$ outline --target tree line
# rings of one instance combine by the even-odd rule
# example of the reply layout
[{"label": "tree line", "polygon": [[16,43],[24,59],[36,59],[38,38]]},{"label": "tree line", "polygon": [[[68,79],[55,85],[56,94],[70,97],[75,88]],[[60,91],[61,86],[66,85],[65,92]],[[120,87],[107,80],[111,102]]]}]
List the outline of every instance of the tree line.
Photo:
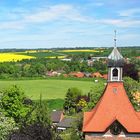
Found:
[{"label": "tree line", "polygon": [[[19,62],[6,62],[0,63],[0,79],[8,79],[13,78],[11,79],[16,79],[24,77],[47,77],[47,73],[50,71],[57,71],[63,74],[67,74],[71,72],[87,72],[91,73],[99,71],[101,74],[107,74],[107,64],[106,60],[102,59],[98,60],[99,61],[94,61],[92,66],[89,66],[87,62],[88,61],[80,58],[82,57],[76,57],[76,55],[74,55],[71,61],[63,61],[59,59],[50,59],[42,58],[18,61]],[[136,80],[139,80],[139,76],[138,73],[140,70],[140,60],[134,59],[132,59],[131,62],[127,63],[124,64],[123,73],[124,76],[128,76]]]}]

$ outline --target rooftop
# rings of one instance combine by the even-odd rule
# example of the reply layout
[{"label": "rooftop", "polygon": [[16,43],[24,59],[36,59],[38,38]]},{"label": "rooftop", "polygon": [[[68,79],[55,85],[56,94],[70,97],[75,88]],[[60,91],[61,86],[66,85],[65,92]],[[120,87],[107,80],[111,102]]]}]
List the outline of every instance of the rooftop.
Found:
[{"label": "rooftop", "polygon": [[111,53],[108,57],[108,66],[123,66],[123,61],[124,63],[123,57],[118,50],[117,47],[114,47],[114,48]]},{"label": "rooftop", "polygon": [[85,112],[84,115],[83,128],[83,132],[105,132],[108,127],[115,121],[117,121],[130,133],[140,133],[140,112],[136,112],[133,107],[130,101],[129,100],[123,85],[123,82],[115,83],[117,82],[111,82],[113,83],[108,83],[107,85],[104,93],[97,104],[94,109],[93,109],[89,112]]}]

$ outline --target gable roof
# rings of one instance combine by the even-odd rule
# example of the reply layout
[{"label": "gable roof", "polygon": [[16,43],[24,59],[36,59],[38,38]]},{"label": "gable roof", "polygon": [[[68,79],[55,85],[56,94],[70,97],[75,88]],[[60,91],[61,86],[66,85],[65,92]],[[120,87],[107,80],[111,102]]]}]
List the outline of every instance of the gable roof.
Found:
[{"label": "gable roof", "polygon": [[73,122],[74,124],[75,119],[73,118],[64,118],[62,121],[57,124],[57,127],[61,127],[68,128],[72,127]]},{"label": "gable roof", "polygon": [[94,72],[96,73],[92,73],[91,76],[94,77],[98,77],[102,78],[103,76],[99,73],[101,72]]},{"label": "gable roof", "polygon": [[129,132],[132,133],[140,133],[140,112],[136,112],[133,107],[130,101],[129,100],[125,90],[122,82],[111,82],[113,83],[108,83],[107,85],[104,93],[95,107],[91,112],[86,112],[84,113],[83,128],[83,132],[105,132],[108,127],[116,120]]},{"label": "gable roof", "polygon": [[53,111],[51,114],[51,121],[54,123],[59,123],[61,121],[63,113],[63,111]]}]

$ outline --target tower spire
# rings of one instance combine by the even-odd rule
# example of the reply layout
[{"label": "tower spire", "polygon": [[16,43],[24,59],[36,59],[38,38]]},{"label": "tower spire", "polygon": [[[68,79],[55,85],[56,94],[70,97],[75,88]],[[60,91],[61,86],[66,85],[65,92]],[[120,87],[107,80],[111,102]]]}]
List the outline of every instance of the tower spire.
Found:
[{"label": "tower spire", "polygon": [[117,42],[116,35],[116,30],[114,30],[114,48],[116,48],[116,40]]}]

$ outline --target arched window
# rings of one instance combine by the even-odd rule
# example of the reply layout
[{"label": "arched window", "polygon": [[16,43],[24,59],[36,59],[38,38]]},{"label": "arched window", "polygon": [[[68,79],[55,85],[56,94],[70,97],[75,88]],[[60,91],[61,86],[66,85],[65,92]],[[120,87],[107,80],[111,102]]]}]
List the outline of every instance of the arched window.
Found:
[{"label": "arched window", "polygon": [[113,77],[119,76],[118,75],[118,69],[114,68],[116,69],[113,69]]}]

